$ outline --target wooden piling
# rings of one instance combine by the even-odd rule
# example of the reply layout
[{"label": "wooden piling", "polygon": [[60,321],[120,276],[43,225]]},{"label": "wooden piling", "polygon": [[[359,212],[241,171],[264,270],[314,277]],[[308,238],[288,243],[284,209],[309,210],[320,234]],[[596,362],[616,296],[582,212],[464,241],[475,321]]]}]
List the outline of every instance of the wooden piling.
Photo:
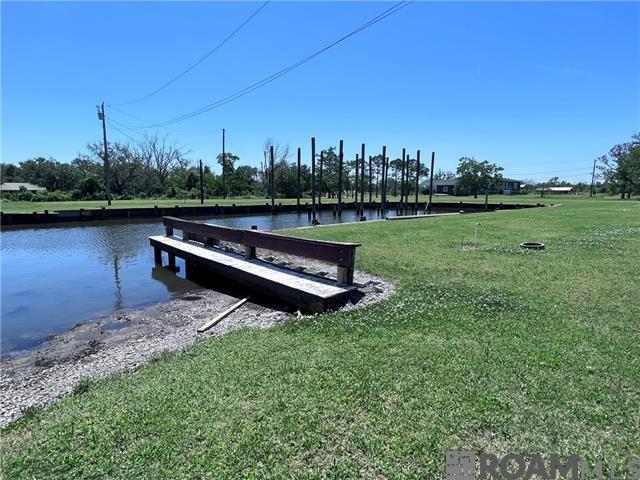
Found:
[{"label": "wooden piling", "polygon": [[298,211],[300,209],[301,187],[301,149],[302,148],[298,147],[297,152],[297,198],[296,205]]},{"label": "wooden piling", "polygon": [[372,156],[369,156],[369,203],[371,206],[372,200]]},{"label": "wooden piling", "polygon": [[420,173],[420,150],[417,150],[416,165],[416,184],[414,208],[415,214],[419,213],[418,212],[419,189]]},{"label": "wooden piling", "polygon": [[382,153],[382,170],[381,174],[382,178],[381,183],[381,208],[383,217],[386,207],[386,173],[388,160],[386,156],[386,146],[383,146]]},{"label": "wooden piling", "polygon": [[316,141],[315,137],[311,137],[311,152],[312,160],[311,158],[312,168],[311,182],[312,204],[312,219],[315,220],[316,218],[316,201],[315,194],[316,196],[315,188],[316,184],[315,177],[315,168],[316,146]]},{"label": "wooden piling", "polygon": [[337,199],[338,205],[337,209],[338,213],[338,216],[341,216],[342,204],[343,175],[343,162],[344,158],[343,151],[344,144],[343,140],[340,140],[339,145],[339,158],[338,181],[338,186],[337,193],[338,197]]},{"label": "wooden piling", "polygon": [[270,147],[270,162],[271,170],[270,174],[271,192],[271,208],[273,212],[275,205],[275,166],[274,151],[274,147],[272,144]]},{"label": "wooden piling", "polygon": [[361,148],[361,178],[360,193],[361,191],[360,198],[360,205],[361,215],[364,215],[364,203],[365,181],[365,145],[366,144],[362,143]]},{"label": "wooden piling", "polygon": [[429,193],[429,198],[426,210],[428,212],[426,213],[431,213],[432,204],[433,186],[433,176],[434,166],[435,156],[435,152],[432,152],[430,168],[430,172]]},{"label": "wooden piling", "polygon": [[320,153],[319,175],[318,184],[318,206],[320,207],[321,205],[321,201],[323,193],[323,169],[324,155],[324,151],[323,149]]},{"label": "wooden piling", "polygon": [[358,169],[359,161],[359,156],[360,155],[356,154],[355,159],[355,175],[354,196],[354,204],[356,208],[356,212],[358,209],[358,191],[359,171],[359,167]]},{"label": "wooden piling", "polygon": [[404,205],[405,183],[405,173],[407,160],[406,157],[406,150],[404,147],[402,150],[401,170],[401,174],[400,197],[400,209],[404,211]]}]

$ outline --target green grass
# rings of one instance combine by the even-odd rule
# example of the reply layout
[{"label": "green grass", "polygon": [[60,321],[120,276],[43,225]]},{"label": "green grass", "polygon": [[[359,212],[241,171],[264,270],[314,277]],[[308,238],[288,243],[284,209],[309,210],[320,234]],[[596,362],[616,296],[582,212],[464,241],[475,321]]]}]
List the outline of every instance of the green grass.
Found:
[{"label": "green grass", "polygon": [[[14,201],[3,199],[0,202],[0,211],[7,212],[42,212],[46,210],[53,212],[59,210],[70,210],[99,208],[126,208],[162,206],[167,207],[172,207],[176,205],[185,206],[196,206],[200,205],[199,199],[151,199],[113,200],[111,207],[108,206],[106,201],[75,201],[53,202],[36,202]],[[528,194],[530,195],[512,196],[495,195],[490,197],[490,202],[515,202],[528,203],[545,202],[577,197],[571,196],[558,196],[540,199],[538,195]],[[229,199],[205,199],[205,205],[229,205],[233,204],[240,205],[263,205],[271,200],[264,198],[231,198]],[[434,197],[435,201],[470,201],[483,202],[485,197],[479,196],[476,200],[471,197],[459,197],[438,195]],[[296,204],[296,198],[276,199],[276,203],[289,204]],[[427,202],[429,196],[420,196],[419,200],[422,204]],[[331,199],[323,199],[323,203],[336,203],[336,198]],[[347,203],[353,203],[352,196],[343,200]],[[303,198],[302,203],[306,202],[311,203],[311,198]],[[388,200],[395,201],[400,197],[390,196]],[[366,194],[364,200],[369,200]],[[413,196],[409,199],[413,202]],[[375,201],[380,201],[378,197]]]},{"label": "green grass", "polygon": [[[363,243],[358,253],[358,267],[394,280],[398,292],[389,300],[362,310],[317,316],[265,331],[243,330],[199,343],[181,353],[165,354],[136,371],[83,385],[77,393],[10,425],[2,433],[2,468],[5,478],[442,478],[445,450],[468,449],[504,453],[577,455],[590,461],[603,457],[620,463],[638,452],[640,441],[640,201],[572,199],[562,207],[353,225],[298,231],[303,236]],[[480,222],[479,249],[459,251],[460,236],[470,237],[474,223]],[[545,251],[524,251],[516,247],[521,241],[542,241],[548,245]]]}]

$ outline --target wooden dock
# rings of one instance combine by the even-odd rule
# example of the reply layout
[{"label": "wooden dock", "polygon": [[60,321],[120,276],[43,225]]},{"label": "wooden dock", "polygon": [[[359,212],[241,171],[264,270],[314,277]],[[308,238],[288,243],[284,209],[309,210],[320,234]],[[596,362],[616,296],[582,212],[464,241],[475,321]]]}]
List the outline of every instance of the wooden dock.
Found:
[{"label": "wooden dock", "polygon": [[[302,239],[252,230],[235,229],[167,217],[164,221],[167,228],[167,236],[149,236],[150,243],[154,248],[156,264],[162,264],[162,252],[167,252],[169,259],[169,268],[175,268],[175,257],[180,258],[215,275],[220,275],[245,285],[250,289],[272,296],[312,312],[323,312],[329,304],[346,296],[358,287],[353,281],[353,262],[355,258],[355,248],[360,244],[353,244]],[[338,264],[338,281],[282,267],[256,258],[256,248],[267,248],[271,251],[292,253],[302,257],[320,259]],[[245,255],[225,251],[215,245],[220,241],[230,239],[245,246]],[[183,239],[173,236],[173,228],[183,229]]]}]

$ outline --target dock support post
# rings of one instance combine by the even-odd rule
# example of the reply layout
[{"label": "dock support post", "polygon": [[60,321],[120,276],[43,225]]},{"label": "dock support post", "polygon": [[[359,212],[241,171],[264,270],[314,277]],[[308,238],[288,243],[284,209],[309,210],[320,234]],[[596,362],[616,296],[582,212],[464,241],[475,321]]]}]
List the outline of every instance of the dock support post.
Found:
[{"label": "dock support post", "polygon": [[177,271],[176,264],[176,258],[174,253],[168,252],[168,268],[173,271]]},{"label": "dock support post", "polygon": [[161,249],[157,246],[154,246],[154,260],[156,265],[162,265],[162,253]]},{"label": "dock support post", "polygon": [[349,285],[353,283],[353,278],[354,272],[352,267],[342,265],[338,265],[337,270],[337,286],[345,286]]},{"label": "dock support post", "polygon": [[256,247],[249,246],[245,245],[244,256],[245,260],[249,260],[257,258],[256,257]]}]

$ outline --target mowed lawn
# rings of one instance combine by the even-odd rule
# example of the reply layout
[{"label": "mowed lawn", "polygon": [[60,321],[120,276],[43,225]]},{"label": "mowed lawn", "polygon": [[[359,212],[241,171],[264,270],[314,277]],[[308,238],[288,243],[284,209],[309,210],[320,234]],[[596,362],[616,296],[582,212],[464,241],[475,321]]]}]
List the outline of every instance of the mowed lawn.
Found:
[{"label": "mowed lawn", "polygon": [[[265,331],[245,330],[201,342],[180,353],[163,355],[137,371],[84,385],[78,393],[24,417],[2,431],[2,470],[5,478],[443,478],[445,450],[472,450],[504,453],[577,455],[591,461],[604,457],[619,464],[637,453],[640,445],[640,201],[569,199],[560,207],[339,226],[296,231],[298,235],[363,243],[358,253],[358,267],[394,280],[398,292],[389,300],[362,310],[311,317]],[[474,224],[479,222],[479,249],[460,250],[461,236],[470,240]],[[545,251],[522,251],[517,245],[523,241],[545,241]]]}]

